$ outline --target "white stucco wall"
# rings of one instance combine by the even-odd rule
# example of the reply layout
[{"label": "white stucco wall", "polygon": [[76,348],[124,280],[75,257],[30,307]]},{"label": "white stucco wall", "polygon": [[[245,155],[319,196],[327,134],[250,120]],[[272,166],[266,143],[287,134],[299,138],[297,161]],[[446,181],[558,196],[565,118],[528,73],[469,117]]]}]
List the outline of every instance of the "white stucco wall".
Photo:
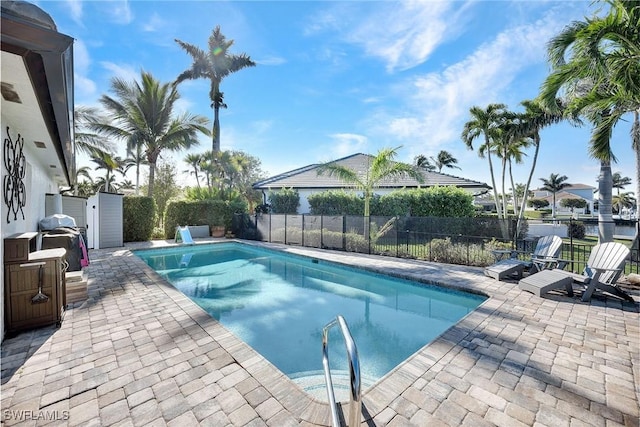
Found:
[{"label": "white stucco wall", "polygon": [[[26,204],[23,209],[24,219],[19,211],[16,221],[12,212],[7,223],[7,216],[9,209],[4,199],[4,189],[2,193],[2,201],[0,205],[0,233],[3,240],[12,234],[38,230],[38,223],[45,215],[45,193],[58,193],[58,188],[54,180],[49,174],[47,168],[37,163],[32,163],[35,148],[27,134],[23,134],[25,138],[25,146],[23,150],[26,161],[26,171],[24,180],[26,191]],[[0,271],[0,283],[4,284],[0,288],[0,332],[3,340],[5,332],[4,310],[5,306],[4,281],[4,267]],[[6,118],[2,115],[1,124],[2,131],[1,140],[4,148],[4,141],[7,136],[7,125],[11,129],[13,139],[13,129],[25,129],[24,124],[7,123]],[[4,182],[4,178],[8,171],[5,166],[4,150],[3,148],[0,178],[0,182]],[[4,261],[4,243],[0,247],[0,258]]]}]

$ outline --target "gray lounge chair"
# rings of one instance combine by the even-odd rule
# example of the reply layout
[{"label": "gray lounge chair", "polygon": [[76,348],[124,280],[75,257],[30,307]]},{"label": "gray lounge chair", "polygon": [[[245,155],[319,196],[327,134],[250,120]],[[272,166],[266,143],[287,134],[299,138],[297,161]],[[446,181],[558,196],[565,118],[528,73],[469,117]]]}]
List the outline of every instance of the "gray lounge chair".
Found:
[{"label": "gray lounge chair", "polygon": [[[515,274],[518,278],[522,278],[524,270],[528,268],[531,274],[557,266],[559,256],[562,244],[562,239],[557,236],[543,236],[538,241],[535,249],[529,260],[522,260],[514,257],[502,260],[490,266],[485,267],[484,274],[497,280],[501,280],[506,277]],[[516,256],[519,252],[514,250],[511,255]]]},{"label": "gray lounge chair", "polygon": [[625,263],[630,251],[626,246],[616,242],[608,242],[593,247],[583,274],[577,274],[558,269],[543,271],[535,275],[521,279],[518,284],[519,288],[539,296],[551,290],[559,288],[565,288],[569,296],[573,296],[573,283],[576,282],[587,286],[582,296],[582,301],[589,301],[596,289],[600,290],[632,302],[633,298],[617,286],[616,282],[624,270]]}]

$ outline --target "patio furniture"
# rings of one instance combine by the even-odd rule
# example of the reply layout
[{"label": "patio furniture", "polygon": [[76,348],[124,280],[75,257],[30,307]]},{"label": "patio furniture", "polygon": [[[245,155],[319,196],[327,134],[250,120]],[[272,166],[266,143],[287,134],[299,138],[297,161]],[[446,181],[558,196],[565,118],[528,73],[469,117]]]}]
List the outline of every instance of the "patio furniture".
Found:
[{"label": "patio furniture", "polygon": [[624,269],[625,262],[630,253],[628,248],[621,243],[613,242],[607,242],[593,247],[583,274],[578,274],[558,269],[542,271],[538,274],[521,279],[518,285],[520,289],[533,293],[539,296],[551,290],[564,287],[569,295],[573,296],[572,282],[584,284],[586,288],[582,296],[582,301],[589,301],[595,291],[600,290],[629,301],[634,302],[633,298],[615,284]]},{"label": "patio furniture", "polygon": [[519,251],[512,251],[512,258],[505,259],[501,260],[494,264],[485,268],[484,272],[487,276],[492,277],[497,280],[501,280],[506,277],[515,274],[518,278],[522,278],[524,270],[528,268],[531,274],[547,269],[556,267],[562,244],[562,239],[557,236],[543,236],[538,241],[535,249],[529,260],[523,260],[515,258]]}]

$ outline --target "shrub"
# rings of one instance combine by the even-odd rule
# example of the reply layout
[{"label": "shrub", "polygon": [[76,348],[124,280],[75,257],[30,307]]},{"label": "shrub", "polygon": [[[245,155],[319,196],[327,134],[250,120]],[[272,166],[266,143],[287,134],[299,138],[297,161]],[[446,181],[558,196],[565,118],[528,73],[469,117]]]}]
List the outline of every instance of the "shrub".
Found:
[{"label": "shrub", "polygon": [[475,209],[473,205],[473,196],[465,190],[452,186],[437,186],[426,189],[417,189],[409,191],[411,199],[411,216],[425,216],[454,218],[459,217],[473,217],[475,214]]},{"label": "shrub", "polygon": [[125,196],[123,199],[123,239],[125,242],[146,241],[150,240],[153,234],[156,214],[156,205],[153,198],[144,196]]},{"label": "shrub", "polygon": [[584,239],[586,232],[586,230],[584,222],[580,221],[572,221],[569,223],[568,232],[568,236],[573,238],[580,239]]},{"label": "shrub", "polygon": [[271,212],[277,214],[296,214],[300,203],[300,197],[298,191],[290,188],[283,188],[275,193],[270,191],[268,197],[271,208]]},{"label": "shrub", "polygon": [[176,226],[195,225],[223,226],[230,230],[232,224],[232,220],[235,213],[246,212],[248,207],[245,202],[238,200],[227,201],[219,200],[189,201],[185,200],[176,200],[168,202],[165,214],[165,226],[164,228],[165,238],[173,238]]},{"label": "shrub", "polygon": [[[328,190],[313,194],[308,197],[308,201],[310,206],[310,213],[313,215],[364,215],[364,202],[363,198],[354,193],[341,190]],[[373,197],[370,203],[372,210],[376,209],[372,206],[375,204]]]},{"label": "shrub", "polygon": [[536,210],[547,207],[550,205],[549,201],[542,199],[530,199],[526,202],[529,207],[533,207]]}]

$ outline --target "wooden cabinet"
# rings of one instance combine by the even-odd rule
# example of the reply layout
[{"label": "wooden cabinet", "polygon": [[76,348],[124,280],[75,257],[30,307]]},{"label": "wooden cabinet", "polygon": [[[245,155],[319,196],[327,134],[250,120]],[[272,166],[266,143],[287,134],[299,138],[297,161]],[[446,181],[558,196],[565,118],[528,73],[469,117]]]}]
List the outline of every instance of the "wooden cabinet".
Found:
[{"label": "wooden cabinet", "polygon": [[4,270],[5,286],[5,313],[7,332],[13,332],[54,324],[60,324],[63,320],[66,304],[65,273],[64,262],[65,250],[60,248],[28,252],[28,259],[21,262],[5,262]]},{"label": "wooden cabinet", "polygon": [[26,232],[24,233],[14,234],[4,239],[4,263],[28,261],[29,253],[36,251],[37,240],[38,232]]}]

